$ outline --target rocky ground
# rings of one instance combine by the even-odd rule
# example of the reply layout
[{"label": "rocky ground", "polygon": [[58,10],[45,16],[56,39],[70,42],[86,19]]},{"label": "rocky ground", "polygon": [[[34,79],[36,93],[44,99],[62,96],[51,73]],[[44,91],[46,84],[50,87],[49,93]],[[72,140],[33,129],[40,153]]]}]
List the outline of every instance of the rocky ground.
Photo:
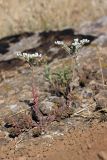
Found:
[{"label": "rocky ground", "polygon": [[[81,27],[77,30],[71,29],[67,29],[58,31],[54,31],[34,33],[26,33],[7,37],[0,40],[0,114],[0,154],[0,159],[29,160],[55,159],[71,160],[78,159],[92,159],[107,160],[107,137],[106,139],[107,127],[106,121],[107,119],[107,52],[106,54],[107,46],[107,17],[103,17],[95,22],[91,22]],[[31,53],[38,52],[48,57],[48,64],[52,71],[52,72],[56,72],[59,68],[64,70],[64,68],[69,67],[70,77],[69,89],[68,91],[65,85],[63,88],[58,88],[53,92],[52,87],[49,87],[49,84],[44,76],[45,64],[35,67],[34,71],[35,85],[37,89],[39,97],[39,105],[40,113],[44,119],[42,126],[38,125],[37,119],[31,115],[31,110],[33,105],[32,100],[32,95],[31,86],[32,82],[31,71],[29,68],[28,64],[21,60],[16,55],[16,51],[26,52]],[[75,37],[81,39],[86,38],[90,40],[90,43],[82,48],[78,53],[76,60],[77,63],[75,76],[72,82],[72,61],[73,57],[68,55],[64,50],[54,44],[54,40],[62,40],[69,45]],[[101,70],[99,64],[99,57],[101,61],[104,80],[104,85],[102,82]],[[45,124],[46,117],[48,119]],[[67,107],[68,103],[70,107]]]}]

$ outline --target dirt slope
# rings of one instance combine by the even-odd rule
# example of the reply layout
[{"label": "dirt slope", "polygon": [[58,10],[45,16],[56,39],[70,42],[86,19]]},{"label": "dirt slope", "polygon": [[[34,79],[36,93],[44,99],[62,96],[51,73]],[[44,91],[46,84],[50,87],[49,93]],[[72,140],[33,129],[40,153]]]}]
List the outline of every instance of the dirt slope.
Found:
[{"label": "dirt slope", "polygon": [[[97,124],[99,123],[95,123],[89,128],[81,127],[81,130],[80,128],[71,130],[63,136],[60,136],[53,139],[49,138],[43,140],[37,139],[33,139],[22,141],[13,140],[7,145],[0,147],[0,160],[49,160],[76,160],[107,160],[107,123],[103,123]],[[1,142],[3,141],[1,138]]]}]

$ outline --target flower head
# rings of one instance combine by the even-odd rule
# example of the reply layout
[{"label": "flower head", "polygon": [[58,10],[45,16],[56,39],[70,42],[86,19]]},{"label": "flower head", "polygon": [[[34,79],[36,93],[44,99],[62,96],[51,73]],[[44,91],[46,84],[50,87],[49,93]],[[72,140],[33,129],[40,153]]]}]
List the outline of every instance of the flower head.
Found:
[{"label": "flower head", "polygon": [[59,45],[63,45],[65,43],[62,41],[55,41],[55,44]]},{"label": "flower head", "polygon": [[86,42],[87,43],[91,42],[87,39],[84,39],[80,40],[80,42],[83,46]]},{"label": "flower head", "polygon": [[21,53],[22,52],[17,52],[17,56],[22,59],[30,63],[34,61],[34,60],[42,57],[42,55],[37,53],[37,52],[33,54],[25,53],[27,52]]},{"label": "flower head", "polygon": [[88,39],[84,39],[80,40],[78,38],[74,39],[74,40],[71,45],[71,47],[67,46],[63,41],[55,41],[55,44],[58,45],[62,46],[62,48],[64,48],[69,54],[76,53],[77,53],[80,48],[82,48],[83,45],[90,42]]},{"label": "flower head", "polygon": [[77,38],[78,39],[74,39],[74,41],[71,45],[71,48],[72,52],[76,53],[77,51],[78,53],[79,48],[80,48],[85,44],[91,42],[87,39],[84,39],[80,40]]}]

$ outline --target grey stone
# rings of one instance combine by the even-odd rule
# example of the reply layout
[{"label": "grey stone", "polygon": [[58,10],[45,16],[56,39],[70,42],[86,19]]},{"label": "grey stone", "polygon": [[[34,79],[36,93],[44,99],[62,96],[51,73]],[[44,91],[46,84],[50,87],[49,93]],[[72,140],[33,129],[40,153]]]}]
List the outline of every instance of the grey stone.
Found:
[{"label": "grey stone", "polygon": [[81,94],[83,98],[89,98],[93,96],[93,91],[89,88],[85,88],[82,92],[82,94]]},{"label": "grey stone", "polygon": [[47,99],[50,99],[48,100],[56,104],[57,105],[65,105],[66,101],[64,98],[64,97],[51,96]]},{"label": "grey stone", "polygon": [[18,108],[17,104],[10,104],[12,105],[8,105],[7,108],[8,108],[12,111],[15,112],[19,109]]},{"label": "grey stone", "polygon": [[46,115],[48,115],[53,111],[55,110],[55,103],[47,101],[48,100],[44,100],[44,101],[40,103],[39,108],[42,113]]},{"label": "grey stone", "polygon": [[86,35],[99,36],[102,34],[107,33],[107,16],[103,16],[105,17],[102,17],[96,21],[92,22],[89,22],[84,25],[80,26],[80,27],[77,32],[78,33]]},{"label": "grey stone", "polygon": [[101,106],[101,108],[105,108],[106,107],[107,109],[107,90],[103,90],[99,92],[95,97],[97,104]]},{"label": "grey stone", "polygon": [[102,47],[107,46],[107,34],[102,34],[104,35],[99,36],[97,39],[92,42],[93,45],[104,46]]}]

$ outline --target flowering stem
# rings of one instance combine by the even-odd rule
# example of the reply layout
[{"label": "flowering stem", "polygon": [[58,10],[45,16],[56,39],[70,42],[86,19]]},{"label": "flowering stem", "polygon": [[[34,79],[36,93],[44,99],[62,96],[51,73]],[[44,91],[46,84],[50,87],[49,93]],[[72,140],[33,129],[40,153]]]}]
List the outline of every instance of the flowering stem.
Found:
[{"label": "flowering stem", "polygon": [[39,110],[38,109],[38,99],[37,88],[36,90],[35,85],[34,78],[35,80],[34,75],[34,70],[33,66],[29,64],[31,70],[32,78],[32,93],[34,106],[33,108],[36,114],[38,114]]},{"label": "flowering stem", "polygon": [[69,47],[64,43],[62,47],[64,49],[65,49],[66,52],[71,55],[71,51]]},{"label": "flowering stem", "polygon": [[105,89],[105,85],[103,72],[101,61],[101,58],[98,51],[97,52],[97,53],[99,64],[101,72],[102,81],[103,89]]}]

